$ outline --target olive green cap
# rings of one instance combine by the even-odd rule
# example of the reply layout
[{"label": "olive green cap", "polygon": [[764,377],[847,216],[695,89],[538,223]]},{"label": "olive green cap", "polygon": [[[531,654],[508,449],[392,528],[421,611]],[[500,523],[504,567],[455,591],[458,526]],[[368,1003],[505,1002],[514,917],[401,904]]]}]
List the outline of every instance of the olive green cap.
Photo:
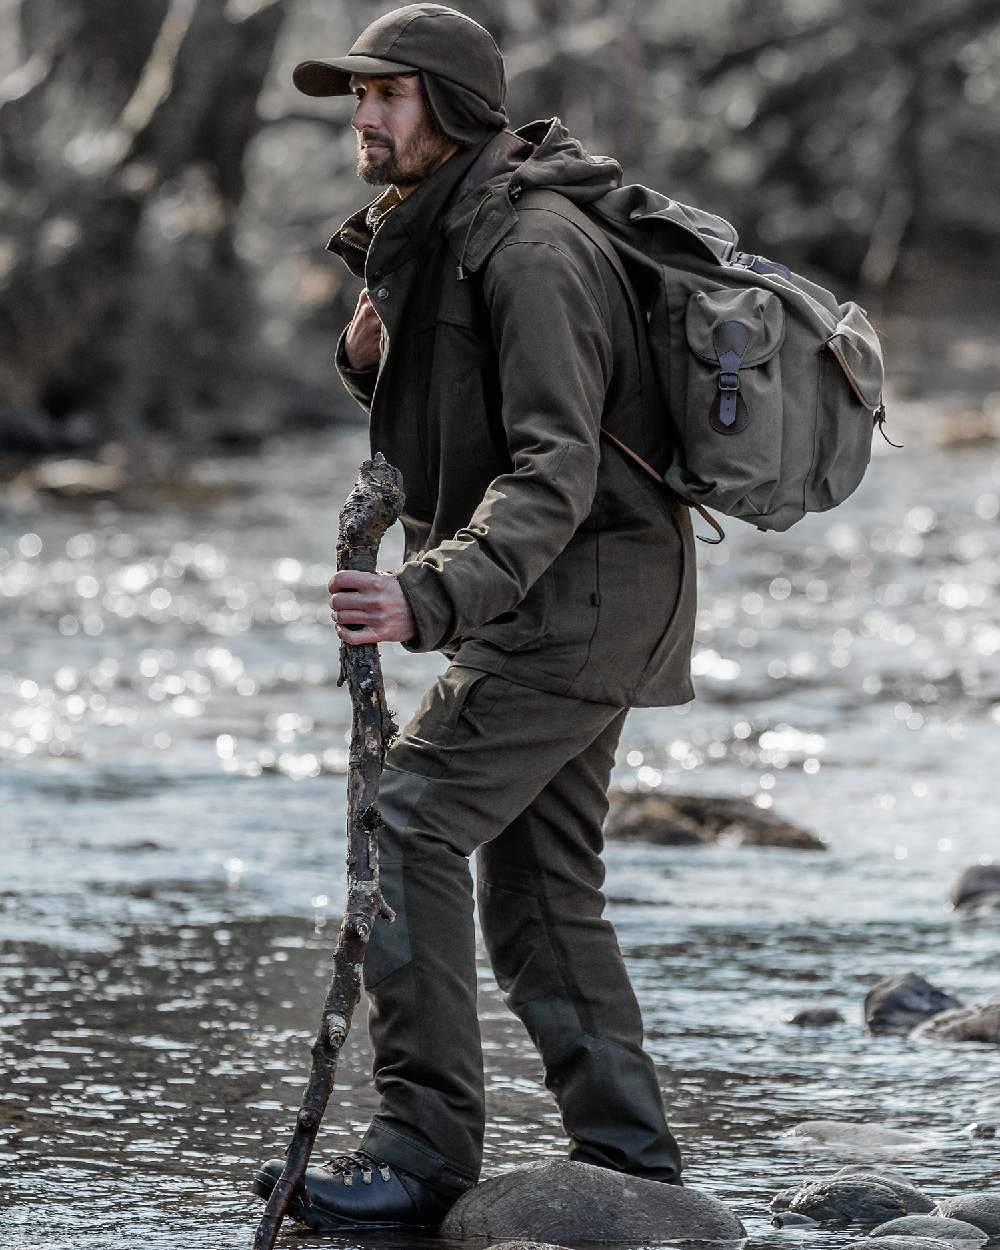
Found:
[{"label": "olive green cap", "polygon": [[302,93],[312,96],[350,95],[349,80],[352,74],[374,76],[424,72],[471,92],[497,113],[501,113],[506,92],[506,79],[503,58],[493,38],[485,28],[457,10],[436,3],[411,4],[382,15],[362,32],[347,55],[329,59],[303,61],[293,71],[293,83]]}]

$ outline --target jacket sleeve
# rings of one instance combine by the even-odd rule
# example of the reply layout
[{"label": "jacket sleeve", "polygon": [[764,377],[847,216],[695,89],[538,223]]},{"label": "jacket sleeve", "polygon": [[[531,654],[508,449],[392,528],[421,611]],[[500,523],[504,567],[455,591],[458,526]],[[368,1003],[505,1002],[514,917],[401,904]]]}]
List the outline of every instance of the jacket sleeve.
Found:
[{"label": "jacket sleeve", "polygon": [[348,327],[345,327],[338,341],[335,358],[336,369],[346,389],[351,396],[366,412],[370,412],[372,399],[378,374],[377,366],[367,369],[353,369],[348,363],[346,355],[345,344]]},{"label": "jacket sleeve", "polygon": [[406,646],[415,651],[434,650],[517,605],[566,545],[590,511],[596,489],[601,419],[611,372],[612,352],[607,316],[597,295],[595,272],[552,242],[512,241],[492,254],[484,275],[484,291],[499,361],[504,426],[513,469],[492,481],[467,525],[446,541],[406,563],[397,576],[415,617],[417,632]]}]

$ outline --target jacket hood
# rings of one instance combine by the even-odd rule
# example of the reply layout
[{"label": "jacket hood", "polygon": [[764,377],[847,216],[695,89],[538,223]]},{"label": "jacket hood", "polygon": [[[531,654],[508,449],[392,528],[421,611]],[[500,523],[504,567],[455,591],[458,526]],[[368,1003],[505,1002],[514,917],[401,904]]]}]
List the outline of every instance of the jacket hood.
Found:
[{"label": "jacket hood", "polygon": [[623,171],[616,159],[589,154],[578,140],[571,136],[560,118],[535,121],[515,131],[504,131],[487,145],[458,188],[454,205],[444,220],[445,235],[463,273],[476,271],[517,221],[516,202],[524,191],[543,189],[557,192],[579,206],[593,203],[622,184]]}]

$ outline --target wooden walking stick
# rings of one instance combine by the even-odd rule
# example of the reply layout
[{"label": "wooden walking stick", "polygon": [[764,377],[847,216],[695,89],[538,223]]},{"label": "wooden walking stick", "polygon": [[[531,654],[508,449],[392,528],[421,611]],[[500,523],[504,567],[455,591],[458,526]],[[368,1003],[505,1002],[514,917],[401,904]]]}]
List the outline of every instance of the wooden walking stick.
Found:
[{"label": "wooden walking stick", "polygon": [[[375,804],[386,751],[398,731],[386,705],[377,645],[341,645],[341,683],[348,682],[353,710],[347,793],[348,889],[346,905],[318,1035],[312,1047],[312,1066],[281,1175],[270,1195],[254,1239],[253,1250],[272,1250],[291,1199],[298,1192],[308,1206],[303,1179],[333,1086],[339,1053],[348,1033],[354,1008],[360,998],[362,967],[367,942],[377,916],[394,917],[379,889],[378,840],[382,822]],[[337,570],[349,569],[375,573],[378,548],[385,532],[399,517],[404,501],[401,474],[379,454],[360,466],[358,478],[341,511],[337,553]]]}]

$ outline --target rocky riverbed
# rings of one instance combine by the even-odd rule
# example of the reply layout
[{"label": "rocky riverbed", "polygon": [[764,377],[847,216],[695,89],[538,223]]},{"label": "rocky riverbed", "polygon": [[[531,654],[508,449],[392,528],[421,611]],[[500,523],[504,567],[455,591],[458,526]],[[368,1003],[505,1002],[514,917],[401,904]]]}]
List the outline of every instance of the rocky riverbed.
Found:
[{"label": "rocky riverbed", "polygon": [[[260,458],[202,461],[179,489],[142,499],[106,484],[88,498],[22,486],[0,495],[0,1241],[5,1250],[245,1247],[257,1209],[247,1190],[255,1159],[281,1149],[300,1087],[343,895],[345,733],[350,719],[325,603],[339,505],[366,450],[360,432],[342,431],[270,447]],[[758,1245],[780,1247],[799,1235],[769,1224],[774,1193],[859,1160],[894,1166],[935,1201],[1000,1185],[995,1140],[965,1130],[1000,1119],[994,1046],[865,1033],[862,999],[882,977],[914,971],[962,1003],[982,1003],[998,992],[996,910],[952,908],[948,890],[964,868],[1000,857],[995,775],[1000,739],[1000,450],[989,440],[942,447],[919,409],[897,404],[892,419],[906,451],[879,447],[871,475],[845,508],[769,537],[732,521],[724,546],[703,549],[696,673],[698,700],[687,709],[632,714],[613,783],[622,791],[738,798],[822,838],[823,853],[759,847],[724,836],[683,847],[616,839],[607,848],[609,904],[646,1014],[649,1038],[693,1185],[725,1201]],[[505,1010],[484,959],[481,982],[490,1112],[487,1170],[562,1157],[562,1134],[528,1039]],[[362,1012],[339,1075],[323,1143],[332,1150],[351,1143],[372,1108]],[[393,705],[405,716],[438,663],[390,649],[384,657]],[[802,1121],[876,1125],[894,1135],[783,1135]],[[814,1006],[832,1014],[821,1030],[788,1022]],[[844,1230],[813,1234],[834,1250],[857,1243]]]}]

